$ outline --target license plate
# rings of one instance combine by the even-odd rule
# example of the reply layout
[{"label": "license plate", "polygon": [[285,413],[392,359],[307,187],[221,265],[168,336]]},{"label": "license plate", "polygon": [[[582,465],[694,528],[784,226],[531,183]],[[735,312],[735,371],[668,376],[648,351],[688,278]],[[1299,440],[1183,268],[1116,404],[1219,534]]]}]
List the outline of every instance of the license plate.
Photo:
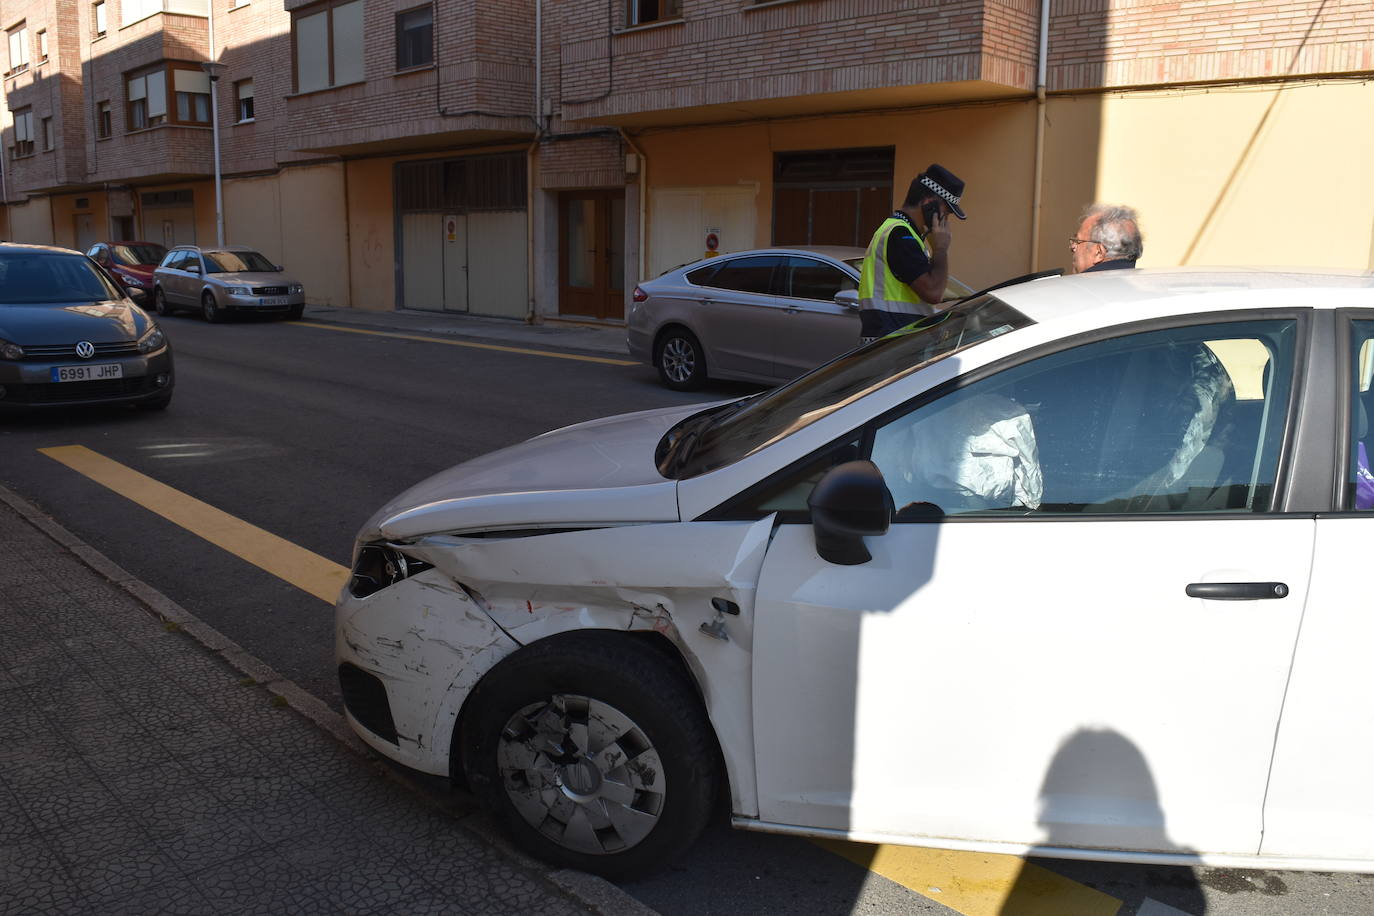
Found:
[{"label": "license plate", "polygon": [[123,368],[121,364],[98,364],[92,365],[51,367],[50,372],[52,382],[69,382],[98,380],[122,378]]},{"label": "license plate", "polygon": [[265,298],[259,298],[259,306],[283,306],[288,304],[288,297],[267,297]]}]

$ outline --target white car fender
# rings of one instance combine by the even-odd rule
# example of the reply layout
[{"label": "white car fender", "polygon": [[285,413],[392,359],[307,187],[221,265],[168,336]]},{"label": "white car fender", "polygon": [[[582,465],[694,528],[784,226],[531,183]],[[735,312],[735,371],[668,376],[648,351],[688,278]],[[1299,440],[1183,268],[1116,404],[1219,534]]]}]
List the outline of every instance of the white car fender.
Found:
[{"label": "white car fender", "polygon": [[[495,623],[521,645],[564,632],[584,629],[653,630],[671,641],[681,654],[701,691],[726,762],[736,813],[757,813],[752,736],[752,649],[754,593],[775,520],[772,516],[758,521],[627,525],[504,539],[431,535],[406,551],[431,563],[465,587]],[[449,692],[460,704],[475,681],[467,670]],[[458,711],[445,702],[445,719]]]}]

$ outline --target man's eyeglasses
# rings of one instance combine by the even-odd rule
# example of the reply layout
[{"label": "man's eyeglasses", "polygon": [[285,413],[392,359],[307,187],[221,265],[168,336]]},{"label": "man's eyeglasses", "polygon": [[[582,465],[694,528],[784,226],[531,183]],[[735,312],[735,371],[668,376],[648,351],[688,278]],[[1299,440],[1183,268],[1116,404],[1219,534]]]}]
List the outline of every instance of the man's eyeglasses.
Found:
[{"label": "man's eyeglasses", "polygon": [[1101,245],[1104,243],[1089,239],[1082,239],[1071,237],[1069,240],[1069,247],[1071,251],[1075,251],[1079,244],[1096,244]]}]

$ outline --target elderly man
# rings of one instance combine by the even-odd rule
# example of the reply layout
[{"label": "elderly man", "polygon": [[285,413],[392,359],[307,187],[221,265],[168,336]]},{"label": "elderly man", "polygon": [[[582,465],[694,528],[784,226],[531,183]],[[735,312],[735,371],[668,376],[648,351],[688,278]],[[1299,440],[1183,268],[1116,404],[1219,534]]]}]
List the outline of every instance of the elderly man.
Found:
[{"label": "elderly man", "polygon": [[1131,207],[1097,204],[1088,208],[1084,213],[1075,236],[1070,241],[1072,272],[1079,273],[1108,270],[1133,268],[1144,250],[1136,211]]}]

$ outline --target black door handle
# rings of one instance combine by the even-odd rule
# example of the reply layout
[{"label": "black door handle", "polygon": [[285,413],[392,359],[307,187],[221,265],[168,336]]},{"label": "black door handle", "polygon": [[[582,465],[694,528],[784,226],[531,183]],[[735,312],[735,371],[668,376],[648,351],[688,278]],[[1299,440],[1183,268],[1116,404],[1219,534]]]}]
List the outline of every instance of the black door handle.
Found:
[{"label": "black door handle", "polygon": [[1190,597],[1217,600],[1252,600],[1285,598],[1289,593],[1289,587],[1283,582],[1236,582],[1234,583],[1192,583],[1186,586],[1186,594]]}]

